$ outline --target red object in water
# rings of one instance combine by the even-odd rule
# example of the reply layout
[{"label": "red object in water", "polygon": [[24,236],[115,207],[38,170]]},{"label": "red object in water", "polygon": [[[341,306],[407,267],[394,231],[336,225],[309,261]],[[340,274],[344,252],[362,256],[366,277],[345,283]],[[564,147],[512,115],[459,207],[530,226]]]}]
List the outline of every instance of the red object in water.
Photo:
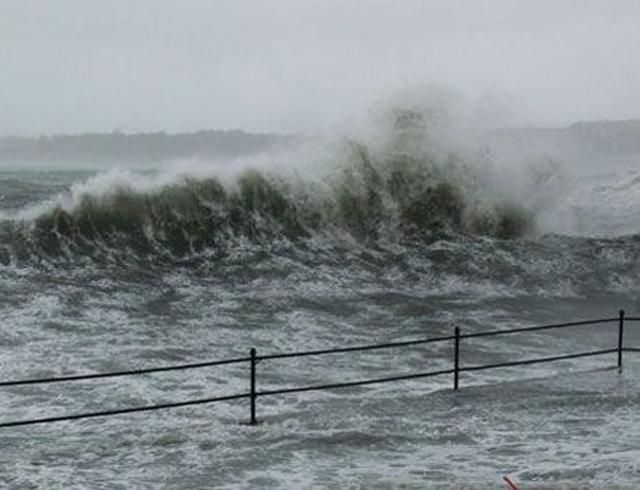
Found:
[{"label": "red object in water", "polygon": [[505,476],[503,476],[503,479],[507,484],[508,485],[510,490],[519,490],[517,486],[513,483],[509,477]]}]

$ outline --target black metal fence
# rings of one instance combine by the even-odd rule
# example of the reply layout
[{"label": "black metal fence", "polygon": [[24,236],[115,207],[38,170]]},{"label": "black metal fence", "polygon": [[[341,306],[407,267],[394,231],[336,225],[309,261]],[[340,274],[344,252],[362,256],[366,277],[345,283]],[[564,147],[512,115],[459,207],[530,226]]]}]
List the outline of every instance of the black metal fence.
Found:
[{"label": "black metal fence", "polygon": [[[617,369],[622,370],[624,352],[640,352],[640,348],[624,347],[624,330],[625,322],[640,322],[640,317],[626,317],[623,309],[617,317],[529,327],[462,334],[459,327],[455,327],[453,335],[415,340],[329,349],[258,355],[256,348],[250,349],[249,356],[224,360],[103,373],[7,381],[0,382],[0,388],[5,387],[98,379],[201,368],[242,363],[249,363],[249,392],[224,396],[128,408],[24,420],[20,420],[0,423],[0,428],[4,428],[117,415],[197,405],[242,399],[250,399],[250,413],[249,424],[253,425],[257,423],[257,400],[261,397],[358,386],[447,375],[452,375],[454,391],[460,388],[460,373],[500,368],[527,365],[611,354],[617,354]],[[335,383],[259,391],[257,387],[257,364],[262,361],[331,354],[367,351],[420,345],[440,342],[453,342],[452,368],[440,370]],[[575,327],[607,324],[617,326],[617,345],[611,348],[547,357],[542,357],[498,363],[477,365],[461,365],[461,342],[466,339]]]}]

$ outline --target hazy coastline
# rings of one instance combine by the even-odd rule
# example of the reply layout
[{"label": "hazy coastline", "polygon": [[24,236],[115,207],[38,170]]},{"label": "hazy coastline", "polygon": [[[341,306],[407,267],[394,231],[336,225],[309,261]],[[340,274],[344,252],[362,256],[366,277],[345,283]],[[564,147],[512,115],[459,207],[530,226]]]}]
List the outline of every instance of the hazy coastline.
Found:
[{"label": "hazy coastline", "polygon": [[[37,163],[89,164],[94,163],[122,163],[126,162],[147,163],[194,158],[202,159],[240,157],[269,151],[301,142],[315,137],[311,135],[276,133],[253,133],[240,130],[202,130],[196,132],[176,133],[154,132],[125,133],[121,132],[44,135],[38,137],[18,136],[0,136],[0,164]],[[485,136],[489,142],[498,147],[518,147],[524,144],[531,148],[537,147],[549,153],[569,157],[580,155],[588,156],[607,155],[627,155],[640,153],[640,120],[610,121],[600,121],[578,122],[566,127],[516,127],[487,130]]]}]

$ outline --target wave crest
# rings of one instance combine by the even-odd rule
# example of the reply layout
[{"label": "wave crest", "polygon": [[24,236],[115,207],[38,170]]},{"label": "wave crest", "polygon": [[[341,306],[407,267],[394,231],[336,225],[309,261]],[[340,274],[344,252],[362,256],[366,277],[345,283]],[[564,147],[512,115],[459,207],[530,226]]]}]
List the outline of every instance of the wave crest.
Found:
[{"label": "wave crest", "polygon": [[[6,223],[3,229],[4,261],[31,255],[54,257],[129,252],[141,255],[181,257],[204,252],[223,252],[240,241],[262,243],[277,239],[300,240],[321,233],[346,234],[362,242],[382,240],[413,240],[428,241],[458,235],[480,235],[500,239],[514,239],[535,233],[537,212],[506,193],[495,192],[498,173],[453,152],[445,154],[432,152],[412,142],[421,117],[409,114],[400,119],[397,137],[381,148],[352,139],[342,141],[336,164],[319,179],[292,178],[282,173],[247,169],[230,182],[223,182],[215,176],[184,176],[155,185],[140,185],[121,178],[98,193],[93,186],[74,186],[70,198],[59,200],[30,220],[16,220]],[[103,175],[93,179],[109,179]]]}]

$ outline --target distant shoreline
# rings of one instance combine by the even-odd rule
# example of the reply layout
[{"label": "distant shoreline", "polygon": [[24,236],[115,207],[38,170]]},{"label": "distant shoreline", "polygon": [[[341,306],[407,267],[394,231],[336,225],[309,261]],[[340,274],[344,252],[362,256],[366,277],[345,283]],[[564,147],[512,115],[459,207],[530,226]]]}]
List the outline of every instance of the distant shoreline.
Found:
[{"label": "distant shoreline", "polygon": [[[43,136],[37,137],[11,136],[0,137],[0,163],[40,162],[45,163],[99,163],[130,162],[147,163],[179,159],[198,158],[234,158],[264,152],[300,141],[305,137],[301,135],[269,133],[251,133],[238,130],[203,130],[198,132],[180,133],[152,132],[127,134],[122,132]],[[518,147],[523,144],[548,149],[561,154],[577,152],[598,155],[623,155],[640,153],[640,120],[602,121],[580,122],[562,128],[524,127],[497,129],[488,132],[488,141],[498,146]]]},{"label": "distant shoreline", "polygon": [[89,133],[74,135],[61,135],[34,137],[8,136],[0,138],[0,163],[33,162],[83,162],[88,163],[126,161],[135,161],[141,163],[186,158],[238,157],[263,152],[294,141],[296,136],[283,134],[249,133],[238,130],[205,130],[197,132],[169,134],[162,132],[139,133],[127,134],[119,132],[107,133]]}]

